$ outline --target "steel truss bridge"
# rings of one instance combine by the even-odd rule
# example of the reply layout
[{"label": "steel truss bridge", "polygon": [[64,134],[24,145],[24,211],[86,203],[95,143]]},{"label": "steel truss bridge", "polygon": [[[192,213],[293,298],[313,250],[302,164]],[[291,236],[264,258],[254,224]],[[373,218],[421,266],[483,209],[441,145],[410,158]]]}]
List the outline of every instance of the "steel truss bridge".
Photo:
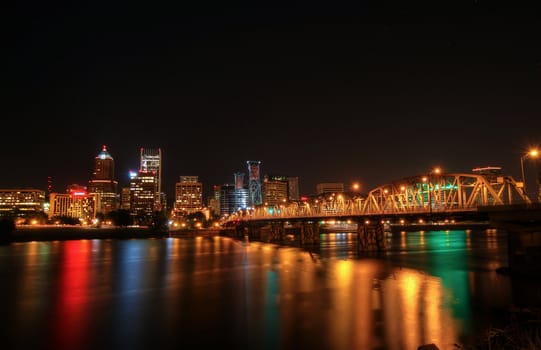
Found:
[{"label": "steel truss bridge", "polygon": [[493,179],[482,175],[461,173],[450,173],[448,174],[438,174],[422,175],[405,178],[372,189],[366,197],[355,196],[351,197],[341,193],[329,194],[319,199],[305,202],[293,202],[270,206],[260,206],[254,209],[238,211],[228,218],[228,222],[239,220],[244,221],[258,221],[295,219],[301,220],[348,217],[383,217],[397,219],[414,215],[450,215],[460,213],[475,213],[478,207],[533,203],[523,191],[522,183],[517,182],[510,176],[499,176]]}]

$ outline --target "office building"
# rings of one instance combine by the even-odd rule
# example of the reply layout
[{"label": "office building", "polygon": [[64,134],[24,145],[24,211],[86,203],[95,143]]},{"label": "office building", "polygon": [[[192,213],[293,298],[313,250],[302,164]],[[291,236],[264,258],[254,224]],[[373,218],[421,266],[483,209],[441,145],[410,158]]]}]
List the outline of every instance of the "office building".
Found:
[{"label": "office building", "polygon": [[94,195],[96,202],[98,212],[105,214],[118,209],[118,183],[114,178],[115,165],[114,160],[109,153],[106,146],[104,145],[100,153],[95,157],[92,178],[89,182],[88,189],[89,194]]},{"label": "office building", "polygon": [[288,178],[284,176],[264,176],[263,184],[262,185],[263,203],[270,206],[284,204],[288,199]]},{"label": "office building", "polygon": [[138,224],[145,224],[151,222],[153,215],[156,210],[156,193],[157,187],[156,185],[157,177],[154,171],[140,171],[136,173],[131,171],[130,175],[130,213]]},{"label": "office building", "polygon": [[203,206],[202,199],[202,183],[198,181],[198,176],[180,176],[180,180],[176,183],[175,192],[175,197],[174,210],[175,216],[184,216],[201,210]]},{"label": "office building", "polygon": [[262,204],[261,182],[260,173],[260,167],[261,161],[247,161],[249,178],[248,181],[249,198],[248,205],[252,207]]},{"label": "office building", "polygon": [[140,148],[140,166],[139,171],[147,176],[153,175],[155,178],[154,184],[156,188],[154,191],[155,195],[154,202],[154,211],[161,211],[164,207],[164,203],[165,197],[162,192],[162,152],[160,148],[155,149],[153,148]]},{"label": "office building", "polygon": [[45,191],[34,189],[0,189],[0,217],[6,216],[13,217],[30,217],[44,213],[45,203]]},{"label": "office building", "polygon": [[81,223],[90,223],[95,218],[97,213],[96,196],[93,194],[89,194],[86,187],[78,185],[69,185],[67,193],[50,193],[50,201],[49,218],[51,219],[57,217],[69,217],[79,219]]}]

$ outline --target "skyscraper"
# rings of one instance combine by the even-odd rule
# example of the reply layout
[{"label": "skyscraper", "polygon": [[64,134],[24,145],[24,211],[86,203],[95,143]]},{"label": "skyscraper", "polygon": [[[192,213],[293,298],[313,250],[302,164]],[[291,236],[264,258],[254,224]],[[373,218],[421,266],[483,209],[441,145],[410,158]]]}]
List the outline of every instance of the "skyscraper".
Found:
[{"label": "skyscraper", "polygon": [[260,161],[247,161],[248,168],[249,174],[249,182],[248,186],[249,194],[249,204],[252,208],[262,203],[261,183],[260,174]]},{"label": "skyscraper", "polygon": [[115,168],[114,164],[114,160],[109,153],[106,145],[103,145],[101,152],[95,157],[92,178],[89,182],[88,189],[88,193],[94,195],[96,202],[96,211],[104,214],[118,209],[118,197],[117,190],[118,184],[114,177],[114,172]]},{"label": "skyscraper", "polygon": [[162,193],[162,153],[160,148],[155,149],[149,148],[140,148],[140,167],[139,171],[146,174],[147,177],[149,173],[150,174],[154,174],[155,178],[155,187],[154,210],[158,211],[162,209],[163,205],[162,205],[164,197]]},{"label": "skyscraper", "polygon": [[130,203],[130,213],[134,218],[136,223],[141,224],[148,224],[152,221],[152,217],[156,206],[156,180],[157,178],[155,172],[151,171],[140,171],[136,172],[130,172],[130,193],[129,197]]}]

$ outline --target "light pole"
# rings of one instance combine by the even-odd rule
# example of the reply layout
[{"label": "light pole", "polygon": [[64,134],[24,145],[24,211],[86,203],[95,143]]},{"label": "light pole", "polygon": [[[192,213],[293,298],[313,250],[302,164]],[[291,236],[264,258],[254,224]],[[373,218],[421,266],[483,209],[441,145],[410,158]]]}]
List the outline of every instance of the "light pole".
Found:
[{"label": "light pole", "polygon": [[527,196],[526,187],[525,177],[524,166],[524,159],[529,158],[537,158],[539,154],[539,150],[537,149],[532,149],[520,157],[521,166],[522,184],[523,194]]}]

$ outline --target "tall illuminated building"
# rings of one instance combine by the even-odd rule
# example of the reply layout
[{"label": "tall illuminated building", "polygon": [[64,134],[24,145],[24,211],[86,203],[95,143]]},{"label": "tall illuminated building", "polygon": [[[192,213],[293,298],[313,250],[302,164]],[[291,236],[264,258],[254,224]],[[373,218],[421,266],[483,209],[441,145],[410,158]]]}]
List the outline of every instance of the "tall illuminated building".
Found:
[{"label": "tall illuminated building", "polygon": [[155,149],[153,148],[140,148],[140,166],[139,171],[145,173],[146,175],[150,174],[154,174],[155,178],[155,187],[154,210],[159,211],[165,206],[163,204],[165,196],[162,193],[162,153],[160,148]]},{"label": "tall illuminated building", "polygon": [[141,171],[137,172],[130,172],[130,192],[129,196],[130,204],[130,213],[134,218],[136,223],[143,224],[149,224],[152,220],[153,215],[156,210],[156,184],[157,178],[154,171]]},{"label": "tall illuminated building", "polygon": [[198,176],[180,176],[180,181],[176,183],[174,210],[176,216],[182,216],[196,212],[201,210],[203,206],[202,199],[202,183],[198,181]]},{"label": "tall illuminated building", "polygon": [[96,204],[96,210],[104,214],[118,209],[118,183],[114,178],[115,165],[114,160],[107,150],[107,146],[103,145],[101,152],[95,157],[92,178],[89,182],[88,189],[88,193],[95,196]]},{"label": "tall illuminated building", "polygon": [[260,175],[260,161],[247,161],[249,176],[248,191],[249,189],[249,205],[253,207],[262,204],[261,182]]}]

